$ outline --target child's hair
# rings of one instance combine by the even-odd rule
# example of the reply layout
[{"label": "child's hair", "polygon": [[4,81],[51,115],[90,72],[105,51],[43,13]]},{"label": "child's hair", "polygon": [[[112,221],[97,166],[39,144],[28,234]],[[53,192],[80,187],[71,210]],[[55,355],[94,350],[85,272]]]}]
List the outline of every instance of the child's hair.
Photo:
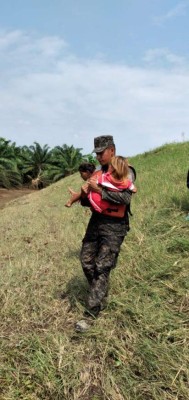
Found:
[{"label": "child's hair", "polygon": [[111,173],[114,178],[118,180],[123,180],[127,179],[129,171],[128,163],[126,159],[127,158],[125,158],[121,156],[113,156],[111,160],[111,165],[113,169]]},{"label": "child's hair", "polygon": [[96,167],[95,168],[95,164],[87,162],[84,162],[80,164],[78,170],[80,172],[88,172],[92,173],[94,172]]}]

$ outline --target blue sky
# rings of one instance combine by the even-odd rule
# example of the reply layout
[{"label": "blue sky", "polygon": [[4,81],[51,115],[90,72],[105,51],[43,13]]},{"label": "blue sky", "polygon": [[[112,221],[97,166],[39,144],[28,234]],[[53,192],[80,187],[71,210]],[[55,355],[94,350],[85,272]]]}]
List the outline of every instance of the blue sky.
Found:
[{"label": "blue sky", "polygon": [[176,141],[189,140],[189,6],[189,0],[76,0],[10,0],[0,1],[0,135],[21,145],[25,144],[29,145],[36,141],[42,145],[47,143],[51,146],[66,144],[82,148],[84,154],[91,152],[93,145],[93,138],[102,134],[112,134],[115,139],[118,153],[129,156],[147,151],[165,143]]}]

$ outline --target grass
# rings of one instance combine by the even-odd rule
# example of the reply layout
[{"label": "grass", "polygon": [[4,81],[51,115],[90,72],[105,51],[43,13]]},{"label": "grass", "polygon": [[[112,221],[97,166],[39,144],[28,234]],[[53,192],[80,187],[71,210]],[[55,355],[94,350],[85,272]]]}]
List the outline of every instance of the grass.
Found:
[{"label": "grass", "polygon": [[[79,260],[80,246],[91,213],[77,204],[70,209],[65,208],[68,187],[79,188],[81,183],[78,173],[39,192],[33,193],[13,201],[1,211],[1,253],[0,262],[1,272],[0,299],[1,303],[0,334],[1,351],[0,356],[0,400],[180,400],[188,400],[189,396],[189,290],[188,265],[189,243],[189,223],[183,220],[189,208],[189,193],[186,187],[186,176],[188,165],[189,142],[177,144],[171,144],[137,156],[130,160],[138,172],[137,182],[138,194],[133,198],[132,207],[131,230],[123,244],[117,267],[112,272],[108,308],[102,312],[99,318],[93,321],[90,330],[83,334],[75,332],[75,323],[82,317],[87,291],[87,285],[82,273]],[[66,290],[69,296],[62,300],[61,295]]]}]

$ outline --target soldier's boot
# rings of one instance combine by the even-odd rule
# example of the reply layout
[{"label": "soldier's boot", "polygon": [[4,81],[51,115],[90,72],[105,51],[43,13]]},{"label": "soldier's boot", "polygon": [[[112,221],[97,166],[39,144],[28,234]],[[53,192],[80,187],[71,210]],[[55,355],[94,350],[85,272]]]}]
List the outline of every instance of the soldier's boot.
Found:
[{"label": "soldier's boot", "polygon": [[84,312],[84,316],[87,317],[97,318],[97,317],[99,314],[101,310],[101,305],[98,306],[86,309]]}]

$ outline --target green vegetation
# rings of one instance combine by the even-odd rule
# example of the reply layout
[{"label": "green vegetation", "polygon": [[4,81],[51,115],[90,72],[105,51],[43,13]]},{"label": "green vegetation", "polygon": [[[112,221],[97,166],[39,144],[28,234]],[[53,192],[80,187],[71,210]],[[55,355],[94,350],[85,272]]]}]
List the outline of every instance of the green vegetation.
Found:
[{"label": "green vegetation", "polygon": [[36,142],[32,145],[28,147],[26,146],[18,147],[15,143],[0,137],[0,188],[4,188],[8,189],[16,187],[20,187],[26,184],[31,183],[32,179],[40,178],[40,180],[44,187],[63,178],[76,172],[80,163],[83,161],[87,161],[96,163],[96,160],[92,154],[86,155],[82,155],[81,148],[74,148],[74,146],[68,146],[65,144],[61,146],[57,146],[50,150],[48,145],[41,146],[40,144]]},{"label": "green vegetation", "polygon": [[[1,212],[0,224],[1,236],[1,253],[0,257],[1,277],[0,291],[1,305],[0,325],[1,339],[0,362],[0,400],[185,400],[189,399],[189,279],[188,275],[189,235],[189,224],[184,218],[189,208],[189,192],[186,186],[186,175],[188,168],[189,142],[178,144],[171,144],[130,159],[131,164],[136,167],[138,192],[133,199],[132,206],[131,230],[123,244],[117,267],[112,273],[108,308],[101,313],[100,317],[92,322],[91,327],[86,333],[76,333],[74,328],[76,322],[82,318],[87,286],[80,267],[79,254],[81,242],[91,212],[76,204],[70,209],[63,207],[68,196],[67,187],[80,188],[81,182],[78,173],[69,176],[41,191],[36,192],[9,203]],[[61,300],[61,293],[68,291],[68,296]]]}]

